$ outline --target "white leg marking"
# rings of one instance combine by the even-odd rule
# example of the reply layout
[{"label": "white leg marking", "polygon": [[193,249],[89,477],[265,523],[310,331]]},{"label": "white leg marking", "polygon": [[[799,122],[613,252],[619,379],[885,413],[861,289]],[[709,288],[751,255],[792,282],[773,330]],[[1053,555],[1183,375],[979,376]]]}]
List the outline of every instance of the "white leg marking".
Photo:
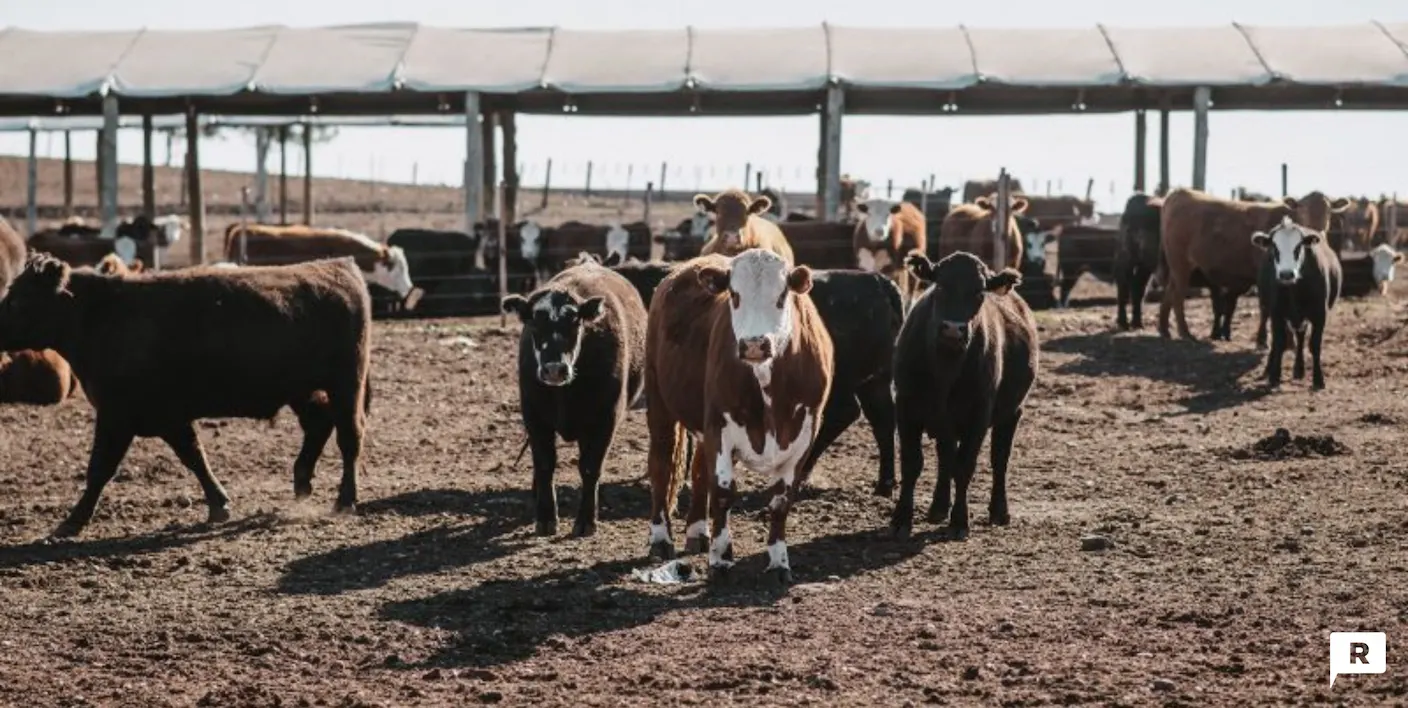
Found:
[{"label": "white leg marking", "polygon": [[708,524],[707,520],[701,519],[689,525],[685,536],[690,539],[697,538],[709,538]]},{"label": "white leg marking", "polygon": [[769,563],[766,570],[771,570],[780,568],[790,570],[786,541],[778,541],[767,546],[769,558]]},{"label": "white leg marking", "polygon": [[652,521],[649,525],[650,532],[648,544],[652,546],[660,542],[670,542],[667,524],[663,523],[658,524]]},{"label": "white leg marking", "polygon": [[709,558],[709,563],[711,567],[733,567],[734,561],[724,559],[723,554],[731,548],[731,531],[726,525],[714,540],[710,547]]},{"label": "white leg marking", "polygon": [[745,428],[734,423],[730,415],[725,412],[724,416],[725,424],[720,436],[720,447],[715,463],[716,485],[723,489],[731,489],[734,483],[733,454],[738,445],[740,434],[745,445],[747,440],[747,433]]},{"label": "white leg marking", "polygon": [[769,504],[769,509],[774,510],[774,511],[782,507],[786,502],[786,491],[782,494],[775,495],[771,500]]}]

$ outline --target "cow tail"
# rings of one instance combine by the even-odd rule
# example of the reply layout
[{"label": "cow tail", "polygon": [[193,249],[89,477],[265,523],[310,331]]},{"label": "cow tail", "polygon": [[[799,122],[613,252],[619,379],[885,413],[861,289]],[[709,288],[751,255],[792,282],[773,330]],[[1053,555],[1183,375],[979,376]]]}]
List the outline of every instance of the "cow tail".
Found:
[{"label": "cow tail", "polygon": [[671,462],[670,479],[668,484],[665,505],[666,518],[675,513],[680,484],[686,473],[687,463],[687,432],[682,425],[676,424],[674,428],[674,437]]}]

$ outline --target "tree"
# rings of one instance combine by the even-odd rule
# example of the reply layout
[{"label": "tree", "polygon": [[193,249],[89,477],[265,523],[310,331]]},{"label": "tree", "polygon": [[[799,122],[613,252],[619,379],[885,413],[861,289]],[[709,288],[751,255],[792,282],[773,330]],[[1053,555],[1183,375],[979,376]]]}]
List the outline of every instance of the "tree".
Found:
[{"label": "tree", "polygon": [[[231,135],[247,136],[253,142],[260,130],[269,131],[272,140],[276,140],[278,128],[273,126],[257,126],[223,125],[216,123],[206,123],[201,126],[201,138],[222,140]],[[338,127],[329,125],[292,124],[288,126],[288,140],[293,150],[300,150],[303,143],[303,132],[308,129],[312,130],[311,138],[313,143],[318,144],[330,143],[338,134]],[[166,142],[166,153],[165,166],[170,167],[173,161],[174,143],[177,139],[184,140],[186,135],[185,126],[175,126],[154,131],[164,135]]]}]

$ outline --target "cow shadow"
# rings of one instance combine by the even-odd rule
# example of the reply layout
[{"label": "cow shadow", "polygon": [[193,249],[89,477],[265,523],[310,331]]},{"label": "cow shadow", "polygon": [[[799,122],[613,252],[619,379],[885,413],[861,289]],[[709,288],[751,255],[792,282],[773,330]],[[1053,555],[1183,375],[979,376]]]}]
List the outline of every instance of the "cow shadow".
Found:
[{"label": "cow shadow", "polygon": [[[667,613],[693,609],[761,607],[779,602],[787,593],[762,582],[765,554],[745,554],[724,581],[693,581],[677,586],[623,586],[639,560],[608,561],[581,568],[560,569],[525,579],[491,580],[472,588],[441,593],[427,597],[386,603],[379,612],[380,619],[448,631],[454,637],[437,653],[416,664],[402,664],[398,668],[422,670],[433,667],[493,667],[528,658],[544,646],[561,646],[574,640],[649,624]],[[877,543],[877,530],[866,530],[811,540],[789,548],[796,582],[836,581],[902,562],[920,553],[926,545],[923,539]],[[702,572],[704,560],[699,556],[688,556],[691,566]]]},{"label": "cow shadow", "polygon": [[174,550],[206,541],[228,539],[258,530],[270,530],[283,523],[276,514],[263,512],[221,524],[194,523],[190,524],[173,524],[159,531],[126,537],[90,540],[74,539],[43,539],[20,545],[0,547],[0,570],[18,569],[30,566],[81,560],[98,560],[110,558],[131,558]]},{"label": "cow shadow", "polygon": [[1164,339],[1157,336],[1122,335],[1111,331],[1057,337],[1041,344],[1044,351],[1081,355],[1078,359],[1053,367],[1055,373],[1096,378],[1111,376],[1133,376],[1183,386],[1190,394],[1179,401],[1188,413],[1206,413],[1244,404],[1266,395],[1269,391],[1263,386],[1244,387],[1240,381],[1243,376],[1263,365],[1265,353],[1251,350],[1219,351],[1207,340]]}]

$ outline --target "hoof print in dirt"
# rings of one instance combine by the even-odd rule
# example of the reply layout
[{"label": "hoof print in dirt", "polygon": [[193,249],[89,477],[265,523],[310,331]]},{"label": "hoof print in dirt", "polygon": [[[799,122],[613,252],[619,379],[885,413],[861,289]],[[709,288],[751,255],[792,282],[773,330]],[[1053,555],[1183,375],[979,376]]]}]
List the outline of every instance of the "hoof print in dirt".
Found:
[{"label": "hoof print in dirt", "polygon": [[1232,459],[1268,461],[1291,459],[1331,457],[1351,454],[1350,449],[1331,435],[1293,436],[1286,428],[1278,428],[1273,434],[1254,443],[1248,448],[1237,448],[1229,450],[1226,455]]}]

